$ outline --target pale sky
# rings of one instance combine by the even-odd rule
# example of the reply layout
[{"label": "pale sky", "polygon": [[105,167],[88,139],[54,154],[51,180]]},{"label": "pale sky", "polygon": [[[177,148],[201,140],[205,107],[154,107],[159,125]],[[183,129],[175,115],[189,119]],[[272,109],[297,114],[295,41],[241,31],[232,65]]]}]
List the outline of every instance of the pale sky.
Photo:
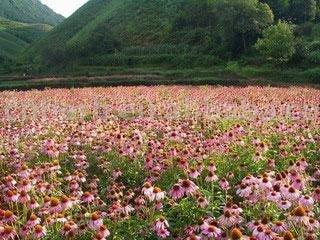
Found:
[{"label": "pale sky", "polygon": [[85,3],[89,0],[41,0],[42,3],[46,5],[52,9],[56,12],[66,17],[68,17],[73,13]]}]

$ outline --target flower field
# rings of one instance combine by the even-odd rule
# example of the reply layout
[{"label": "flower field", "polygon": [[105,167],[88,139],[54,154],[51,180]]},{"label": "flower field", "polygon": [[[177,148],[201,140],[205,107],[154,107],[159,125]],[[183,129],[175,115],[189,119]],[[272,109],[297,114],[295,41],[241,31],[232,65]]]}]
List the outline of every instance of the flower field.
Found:
[{"label": "flower field", "polygon": [[51,90],[0,93],[0,240],[11,239],[80,239],[129,239],[197,239],[238,240],[242,239],[271,240],[320,240],[320,90],[304,88],[270,88],[248,87],[244,88],[210,87],[159,86],[155,87],[128,87]]}]

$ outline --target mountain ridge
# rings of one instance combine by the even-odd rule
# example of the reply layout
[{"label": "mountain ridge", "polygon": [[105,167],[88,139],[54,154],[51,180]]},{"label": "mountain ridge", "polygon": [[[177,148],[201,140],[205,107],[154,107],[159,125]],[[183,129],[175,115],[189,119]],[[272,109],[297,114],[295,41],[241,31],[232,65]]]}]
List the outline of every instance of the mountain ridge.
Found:
[{"label": "mountain ridge", "polygon": [[0,64],[1,64],[0,68],[6,65],[10,67],[13,60],[17,59],[26,48],[36,41],[46,33],[52,30],[54,26],[60,23],[64,18],[37,0],[1,0],[0,3]]},{"label": "mountain ridge", "polygon": [[38,0],[0,0],[0,16],[7,19],[14,21],[26,23],[41,23],[50,25],[55,26],[62,22],[65,18],[61,15],[56,13],[51,9],[47,6],[43,4]]}]

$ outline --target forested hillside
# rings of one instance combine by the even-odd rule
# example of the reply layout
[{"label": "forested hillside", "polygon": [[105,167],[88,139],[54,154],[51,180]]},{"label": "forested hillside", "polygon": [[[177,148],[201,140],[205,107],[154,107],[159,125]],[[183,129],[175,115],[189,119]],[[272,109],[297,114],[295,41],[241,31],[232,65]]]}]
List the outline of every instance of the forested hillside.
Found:
[{"label": "forested hillside", "polygon": [[319,2],[312,0],[186,0],[91,0],[74,14],[31,48],[26,55],[26,61],[43,66],[51,66],[60,63],[119,66],[172,64],[211,65],[228,60],[239,59],[250,57],[260,61],[264,59],[271,62],[282,63],[297,61],[309,64],[317,64],[320,60],[319,41],[320,37],[319,16]]},{"label": "forested hillside", "polygon": [[27,23],[41,23],[50,25],[55,26],[63,21],[64,17],[56,13],[48,7],[40,2],[40,0],[0,0],[0,16],[7,19],[20,22]]},{"label": "forested hillside", "polygon": [[0,73],[4,70],[8,71],[14,67],[15,60],[20,57],[23,51],[32,43],[39,39],[41,37],[64,19],[62,16],[57,14],[38,0],[1,0],[0,3]]},{"label": "forested hillside", "polygon": [[14,59],[19,57],[26,47],[38,39],[46,33],[52,29],[52,26],[45,24],[30,24],[12,21],[0,17],[0,63],[2,68],[6,66],[11,66]]}]

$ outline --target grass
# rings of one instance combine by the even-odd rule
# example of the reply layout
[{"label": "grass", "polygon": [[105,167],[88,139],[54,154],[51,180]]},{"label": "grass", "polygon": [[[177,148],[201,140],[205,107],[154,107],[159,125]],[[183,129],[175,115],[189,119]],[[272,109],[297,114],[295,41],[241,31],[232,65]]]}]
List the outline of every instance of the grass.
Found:
[{"label": "grass", "polygon": [[29,77],[7,76],[0,77],[0,90],[11,90],[15,89],[20,90],[54,88],[96,87],[103,86],[118,86],[155,85],[209,85],[242,86],[254,85],[265,86],[280,86],[284,87],[294,85],[306,85],[315,87],[319,87],[320,83],[317,77],[318,71],[299,71],[296,69],[289,69],[285,70],[266,67],[252,67],[248,66],[244,67],[235,62],[229,62],[228,64],[215,66],[208,68],[177,68],[177,69],[161,67],[138,67],[134,68],[122,67],[82,66],[76,66],[71,69],[66,69],[64,73],[62,70],[59,76],[53,74],[54,78],[50,75]]}]

